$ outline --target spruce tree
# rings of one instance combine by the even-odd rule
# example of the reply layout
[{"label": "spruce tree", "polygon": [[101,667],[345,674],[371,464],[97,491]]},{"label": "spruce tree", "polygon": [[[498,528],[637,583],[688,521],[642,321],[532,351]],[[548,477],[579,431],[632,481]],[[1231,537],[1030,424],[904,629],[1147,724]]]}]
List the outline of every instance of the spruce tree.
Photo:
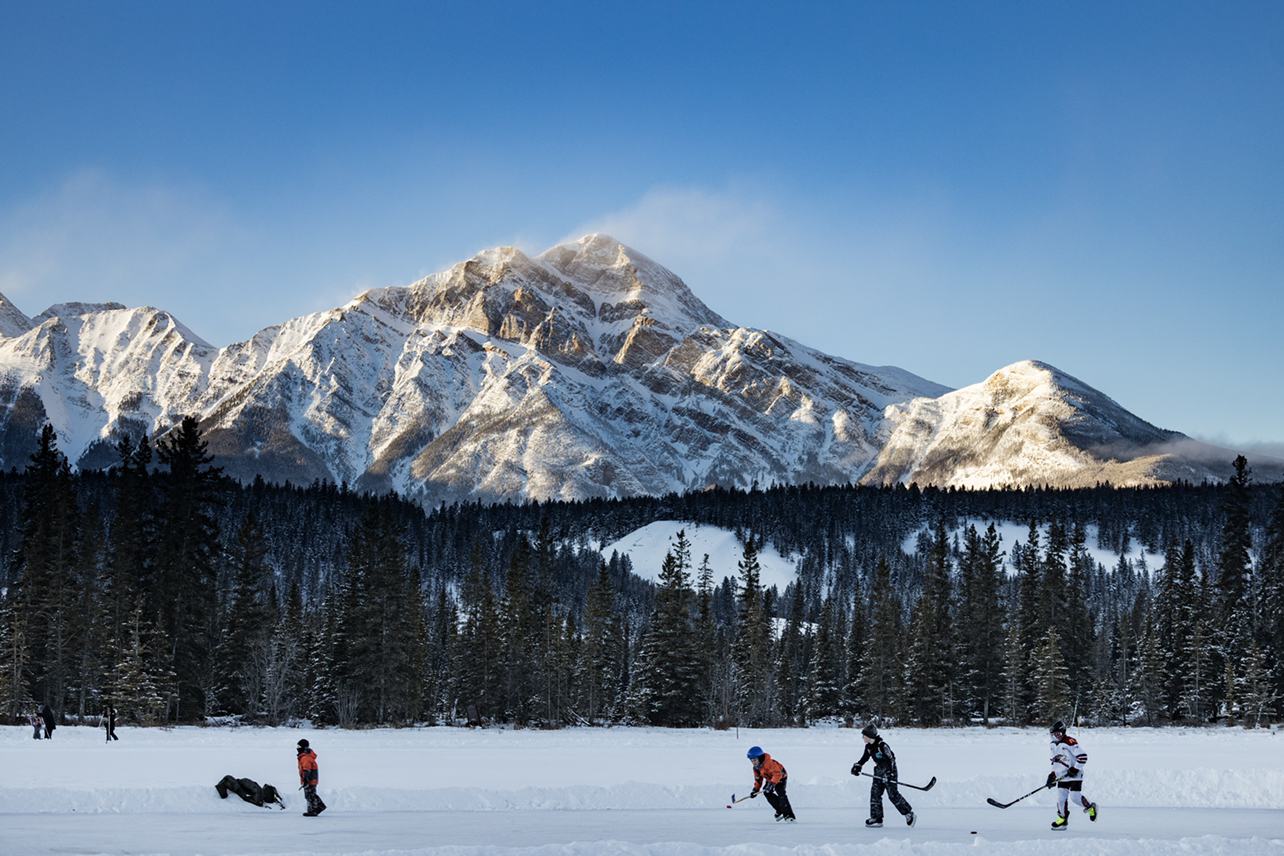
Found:
[{"label": "spruce tree", "polygon": [[619,623],[615,602],[615,590],[610,579],[607,564],[601,561],[597,578],[590,588],[585,610],[583,642],[579,653],[578,682],[581,698],[580,711],[587,723],[592,724],[608,716],[614,708],[620,688],[622,652],[620,646]]},{"label": "spruce tree", "polygon": [[1036,720],[1051,723],[1055,718],[1065,717],[1070,706],[1068,675],[1065,661],[1061,651],[1060,638],[1055,627],[1049,627],[1044,639],[1031,658],[1030,682],[1034,691],[1033,714]]},{"label": "spruce tree", "polygon": [[177,682],[173,717],[190,720],[211,712],[216,702],[212,654],[217,632],[217,572],[220,555],[220,528],[216,512],[222,505],[229,485],[220,468],[212,466],[213,459],[196,420],[189,416],[157,443],[157,458],[165,470],[159,477],[163,499],[158,520],[156,571],[148,596],[148,612],[160,612]]},{"label": "spruce tree", "polygon": [[1262,626],[1259,635],[1259,645],[1267,661],[1277,664],[1273,670],[1274,694],[1284,699],[1284,592],[1284,486],[1282,486],[1265,531],[1265,538],[1260,561]]},{"label": "spruce tree", "polygon": [[772,720],[771,704],[773,695],[772,674],[770,669],[772,642],[771,619],[766,607],[764,594],[760,582],[760,569],[757,546],[751,536],[746,542],[738,567],[740,576],[736,634],[733,646],[737,705],[737,709],[745,724],[764,725]]},{"label": "spruce tree", "polygon": [[961,668],[967,683],[973,712],[980,715],[987,724],[992,711],[999,711],[1002,692],[1002,664],[1005,635],[1003,610],[1000,595],[1003,554],[1001,542],[994,523],[990,523],[983,537],[972,524],[965,530],[964,553],[960,568],[961,606],[958,627],[961,638]]},{"label": "spruce tree", "polygon": [[271,641],[276,623],[276,605],[270,599],[272,591],[272,572],[267,562],[267,545],[264,533],[256,515],[251,511],[238,530],[235,543],[229,553],[232,576],[232,589],[226,599],[215,658],[218,700],[223,713],[256,714],[264,697],[272,656]]},{"label": "spruce tree", "polygon": [[953,636],[950,612],[951,592],[951,566],[948,535],[943,519],[938,519],[933,535],[922,587],[912,613],[910,628],[910,644],[906,669],[906,689],[910,713],[920,724],[937,725],[951,717],[953,658]]},{"label": "spruce tree", "polygon": [[681,726],[698,725],[705,710],[702,659],[697,647],[692,618],[693,595],[681,545],[684,541],[684,533],[679,533],[679,546],[666,553],[660,572],[655,609],[641,647],[635,699],[639,714],[652,725]]},{"label": "spruce tree", "polygon": [[21,521],[21,543],[18,559],[20,574],[9,597],[15,598],[14,606],[32,653],[27,665],[34,699],[50,706],[58,717],[64,712],[80,629],[72,622],[72,612],[82,581],[82,546],[79,540],[82,522],[68,461],[57,447],[55,431],[46,423],[27,469]]},{"label": "spruce tree", "polygon": [[1251,471],[1244,456],[1239,455],[1233,463],[1235,472],[1228,482],[1223,508],[1224,515],[1217,563],[1215,617],[1220,631],[1222,654],[1227,660],[1236,661],[1241,658],[1252,635],[1251,618],[1252,613],[1248,601],[1251,588],[1251,520],[1249,487],[1251,480]]},{"label": "spruce tree", "polygon": [[865,711],[867,715],[881,719],[894,718],[901,714],[904,684],[901,603],[892,590],[889,565],[884,558],[879,557],[870,596],[869,624],[865,639],[865,649],[861,667],[865,692]]}]

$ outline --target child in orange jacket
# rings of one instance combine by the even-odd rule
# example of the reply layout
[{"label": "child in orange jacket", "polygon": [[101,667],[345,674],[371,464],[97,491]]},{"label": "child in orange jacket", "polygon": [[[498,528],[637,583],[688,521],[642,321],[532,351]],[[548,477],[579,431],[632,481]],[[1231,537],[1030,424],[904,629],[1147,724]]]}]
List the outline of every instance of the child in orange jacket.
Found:
[{"label": "child in orange jacket", "polygon": [[308,740],[302,739],[297,742],[298,766],[301,784],[307,802],[308,810],[304,813],[304,817],[316,817],[327,807],[317,794],[316,789],[319,779],[319,772],[315,753],[311,749]]},{"label": "child in orange jacket", "polygon": [[747,754],[753,765],[755,781],[750,797],[757,797],[760,792],[765,793],[767,800],[776,811],[775,821],[795,822],[796,818],[786,793],[787,773],[783,765],[773,759],[758,746],[753,746]]}]

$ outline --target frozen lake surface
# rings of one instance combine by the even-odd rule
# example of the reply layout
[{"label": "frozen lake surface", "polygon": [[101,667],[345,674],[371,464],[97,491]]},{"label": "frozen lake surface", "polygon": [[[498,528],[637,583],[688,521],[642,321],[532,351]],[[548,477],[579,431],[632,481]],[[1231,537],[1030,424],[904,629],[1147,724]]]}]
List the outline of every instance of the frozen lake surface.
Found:
[{"label": "frozen lake surface", "polygon": [[[1053,791],[1042,792],[1004,811],[985,804],[988,796],[1006,802],[1038,786],[1048,771],[1046,735],[1039,729],[887,729],[884,735],[898,756],[902,781],[922,785],[935,775],[939,782],[930,792],[903,790],[920,817],[916,828],[906,828],[890,804],[881,830],[865,830],[870,780],[847,773],[862,748],[858,731],[839,728],[722,731],[614,728],[553,731],[443,728],[359,731],[240,728],[119,729],[121,740],[105,746],[101,729],[60,727],[51,741],[33,741],[28,728],[0,728],[0,854],[173,854],[179,856],[298,854],[510,854],[524,856],[587,854],[653,854],[657,856],[842,856],[846,854],[1007,854],[1284,854],[1284,737],[1264,730],[1085,729],[1076,733],[1090,754],[1085,792],[1102,807],[1096,824],[1076,809],[1067,832],[1052,832]],[[797,824],[777,824],[762,798],[725,808],[733,794],[747,794],[753,782],[745,751],[757,743],[786,765]],[[293,744],[304,735],[317,751],[327,812],[321,818],[303,818]],[[257,808],[234,797],[221,801],[212,785],[228,773],[276,785],[286,795],[287,811]]]}]

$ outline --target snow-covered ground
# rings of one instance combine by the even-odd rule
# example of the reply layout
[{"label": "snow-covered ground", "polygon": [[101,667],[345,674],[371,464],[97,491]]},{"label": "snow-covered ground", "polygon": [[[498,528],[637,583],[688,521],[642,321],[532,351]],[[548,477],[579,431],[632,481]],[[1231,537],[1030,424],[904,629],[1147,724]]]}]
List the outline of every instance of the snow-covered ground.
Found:
[{"label": "snow-covered ground", "polygon": [[[1086,791],[1102,808],[1096,824],[1074,811],[1068,832],[1051,832],[1052,792],[1046,790],[1003,811],[985,804],[988,796],[1008,801],[1038,786],[1048,771],[1046,736],[1036,729],[886,730],[906,783],[938,782],[930,792],[904,790],[921,819],[908,829],[889,805],[884,829],[864,830],[870,779],[849,776],[861,748],[858,732],[849,729],[757,730],[575,729],[559,731],[442,728],[354,731],[299,729],[119,729],[121,741],[105,746],[101,729],[60,727],[51,741],[33,741],[28,728],[0,727],[0,854],[396,854],[550,856],[601,854],[666,856],[874,856],[975,853],[1140,856],[1154,853],[1284,855],[1284,735],[1264,731],[1105,729],[1078,732],[1090,755]],[[757,743],[786,765],[798,824],[776,824],[763,798],[727,807],[733,793],[744,796],[753,782],[745,750]],[[302,818],[293,745],[308,736],[318,754],[326,813],[320,818]],[[278,785],[287,796],[287,811],[257,808],[233,796],[220,801],[213,785],[228,773]]]},{"label": "snow-covered ground", "polygon": [[[613,552],[629,556],[634,574],[646,579],[658,580],[664,557],[672,550],[678,531],[683,531],[690,545],[690,576],[693,587],[698,583],[699,570],[704,557],[708,555],[715,587],[727,576],[738,582],[740,578],[739,563],[743,559],[744,547],[730,530],[696,523],[667,520],[653,522],[614,542],[599,547],[603,558],[608,560]],[[796,557],[783,557],[772,545],[764,545],[759,552],[760,582],[763,588],[777,587],[780,593],[797,578]]]}]

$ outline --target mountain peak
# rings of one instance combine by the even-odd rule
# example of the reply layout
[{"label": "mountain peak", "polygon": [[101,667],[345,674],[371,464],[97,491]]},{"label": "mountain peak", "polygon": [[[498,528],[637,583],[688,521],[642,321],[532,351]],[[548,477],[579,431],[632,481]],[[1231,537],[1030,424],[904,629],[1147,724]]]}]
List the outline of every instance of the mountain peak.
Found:
[{"label": "mountain peak", "polygon": [[33,327],[32,320],[23,313],[4,295],[0,293],[0,337],[11,338],[22,335]]},{"label": "mountain peak", "polygon": [[699,300],[682,279],[665,267],[608,235],[597,233],[584,236],[576,241],[561,244],[539,255],[537,260],[578,285],[596,301],[622,307],[627,306],[665,320],[676,329],[705,325],[726,329],[734,326]]}]

